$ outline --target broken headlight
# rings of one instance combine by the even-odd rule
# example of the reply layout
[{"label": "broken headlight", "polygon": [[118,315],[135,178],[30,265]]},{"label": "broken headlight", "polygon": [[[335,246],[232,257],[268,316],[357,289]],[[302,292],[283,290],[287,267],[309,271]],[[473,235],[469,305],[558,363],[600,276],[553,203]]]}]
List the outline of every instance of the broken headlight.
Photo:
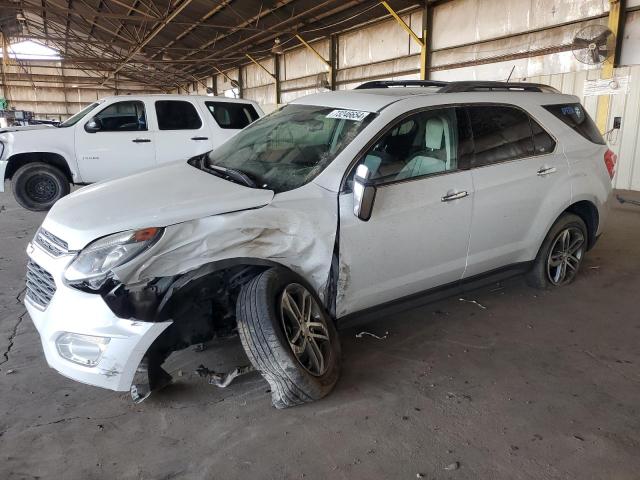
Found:
[{"label": "broken headlight", "polygon": [[97,240],[85,247],[65,271],[65,278],[70,284],[86,286],[94,290],[100,289],[109,277],[112,270],[130,261],[154,244],[162,236],[163,228],[146,228],[139,230],[123,232],[107,236]]}]

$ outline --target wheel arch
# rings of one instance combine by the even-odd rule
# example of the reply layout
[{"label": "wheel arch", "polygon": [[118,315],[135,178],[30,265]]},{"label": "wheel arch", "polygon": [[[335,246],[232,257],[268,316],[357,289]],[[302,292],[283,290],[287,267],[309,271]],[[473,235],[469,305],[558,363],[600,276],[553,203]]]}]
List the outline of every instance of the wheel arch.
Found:
[{"label": "wheel arch", "polygon": [[591,249],[594,245],[596,241],[600,218],[598,210],[595,204],[588,200],[580,200],[573,203],[562,213],[571,213],[576,215],[584,221],[587,228],[587,250]]},{"label": "wheel arch", "polygon": [[42,162],[53,166],[61,170],[69,182],[69,183],[73,183],[73,176],[68,162],[62,154],[51,152],[28,152],[26,153],[17,153],[8,158],[8,163],[5,172],[5,176],[4,180],[11,179],[18,169],[27,164],[37,162]]}]

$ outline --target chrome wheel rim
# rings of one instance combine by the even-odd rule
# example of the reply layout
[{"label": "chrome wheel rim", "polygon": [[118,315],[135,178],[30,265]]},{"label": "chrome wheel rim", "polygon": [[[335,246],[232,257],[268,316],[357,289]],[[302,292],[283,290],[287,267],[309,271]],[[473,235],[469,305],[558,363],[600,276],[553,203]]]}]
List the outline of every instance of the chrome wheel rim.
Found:
[{"label": "chrome wheel rim", "polygon": [[288,284],[281,295],[280,302],[281,320],[288,343],[297,360],[306,371],[315,376],[322,376],[327,370],[331,346],[325,317],[319,305],[309,291],[300,284]]},{"label": "chrome wheel rim", "polygon": [[578,270],[584,254],[585,238],[581,230],[575,227],[569,227],[564,229],[557,235],[552,244],[549,253],[547,261],[547,273],[548,279],[553,285],[557,286],[565,284],[573,280]]}]

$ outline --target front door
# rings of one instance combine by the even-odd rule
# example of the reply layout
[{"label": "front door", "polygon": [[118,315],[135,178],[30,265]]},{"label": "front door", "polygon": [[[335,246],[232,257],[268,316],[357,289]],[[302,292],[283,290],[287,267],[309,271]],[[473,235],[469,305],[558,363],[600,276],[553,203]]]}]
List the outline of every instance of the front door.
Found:
[{"label": "front door", "polygon": [[567,160],[552,137],[532,118],[524,111],[513,106],[503,105],[480,105],[467,107],[475,142],[475,153],[471,169],[475,191],[473,219],[471,228],[468,263],[465,278],[490,271],[513,264],[533,260],[542,240],[558,213],[569,205],[571,195]]},{"label": "front door", "polygon": [[75,147],[79,170],[84,183],[88,183],[125,176],[155,166],[155,154],[154,133],[149,130],[144,102],[135,100],[115,102],[106,106],[99,112],[91,118],[76,125],[75,140]]},{"label": "front door", "polygon": [[339,245],[340,259],[339,280],[336,309],[339,316],[368,308],[441,285],[459,281],[465,269],[473,199],[473,187],[470,172],[466,169],[467,149],[470,139],[466,118],[455,108],[440,108],[427,110],[405,117],[384,134],[361,160],[368,167],[377,186],[377,193],[370,220],[363,221],[353,215],[353,196],[347,191],[340,196],[340,220]]}]

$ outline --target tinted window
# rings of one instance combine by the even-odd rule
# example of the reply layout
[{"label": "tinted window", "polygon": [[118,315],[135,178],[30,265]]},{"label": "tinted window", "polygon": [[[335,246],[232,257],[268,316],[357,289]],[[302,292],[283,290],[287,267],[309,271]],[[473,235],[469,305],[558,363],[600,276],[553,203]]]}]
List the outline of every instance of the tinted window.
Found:
[{"label": "tinted window", "polygon": [[362,162],[371,170],[371,179],[376,179],[382,182],[401,180],[409,178],[442,173],[457,170],[460,166],[460,153],[465,153],[461,146],[469,147],[469,135],[463,110],[451,108],[424,111],[413,115],[401,121],[388,132],[380,138],[365,156]]},{"label": "tinted window", "polygon": [[142,131],[147,130],[147,126],[144,105],[141,101],[124,101],[111,104],[92,118],[100,122],[100,131]]},{"label": "tinted window", "polygon": [[226,102],[211,102],[207,101],[205,104],[219,126],[224,129],[242,129],[260,117],[253,106],[249,104]]},{"label": "tinted window", "polygon": [[530,120],[533,137],[535,152],[537,154],[547,154],[553,152],[555,148],[556,142],[535,120],[532,119]]},{"label": "tinted window", "polygon": [[199,129],[202,125],[201,120],[193,104],[187,101],[165,100],[155,102],[155,107],[158,120],[158,125],[160,130],[190,130]]},{"label": "tinted window", "polygon": [[578,103],[573,104],[567,104],[547,105],[543,107],[570,127],[586,139],[594,143],[604,145],[606,144],[596,125],[583,107]]},{"label": "tinted window", "polygon": [[534,155],[534,148],[529,117],[525,112],[514,107],[486,105],[468,107],[471,126],[473,132],[475,153],[474,166],[481,166],[508,160]]}]

